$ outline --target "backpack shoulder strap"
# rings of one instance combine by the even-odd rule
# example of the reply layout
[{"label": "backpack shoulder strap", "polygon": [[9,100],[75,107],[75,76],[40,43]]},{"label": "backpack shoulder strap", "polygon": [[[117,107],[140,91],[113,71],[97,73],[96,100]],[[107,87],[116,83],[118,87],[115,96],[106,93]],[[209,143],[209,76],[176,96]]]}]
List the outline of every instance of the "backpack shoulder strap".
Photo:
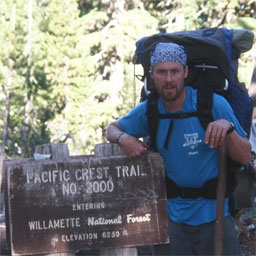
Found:
[{"label": "backpack shoulder strap", "polygon": [[152,147],[154,151],[157,151],[156,144],[156,138],[159,122],[160,118],[160,114],[158,108],[158,103],[159,95],[155,93],[150,93],[150,94],[148,97],[147,109],[146,114],[148,118],[149,129],[150,141]]},{"label": "backpack shoulder strap", "polygon": [[159,95],[156,93],[151,93],[148,97],[147,109],[146,114],[148,118],[149,128],[150,141],[153,148],[153,150],[157,151],[156,142],[156,137],[159,123],[160,119],[181,118],[185,118],[194,116],[198,116],[200,122],[205,131],[208,125],[208,124],[214,120],[212,114],[213,96],[213,92],[211,89],[204,87],[197,89],[197,111],[195,112],[172,114],[160,115],[158,108],[158,103]]},{"label": "backpack shoulder strap", "polygon": [[213,121],[214,121],[214,119],[212,115],[213,97],[213,90],[210,88],[205,86],[201,86],[197,91],[197,110],[200,114],[201,113],[198,117],[201,124],[204,129],[205,130],[206,130],[209,123]]}]

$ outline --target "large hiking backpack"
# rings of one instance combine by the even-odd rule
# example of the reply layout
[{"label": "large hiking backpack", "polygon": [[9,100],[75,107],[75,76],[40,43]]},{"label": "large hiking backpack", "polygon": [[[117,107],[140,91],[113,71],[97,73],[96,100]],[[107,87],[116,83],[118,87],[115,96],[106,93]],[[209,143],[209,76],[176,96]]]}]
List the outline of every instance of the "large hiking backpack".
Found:
[{"label": "large hiking backpack", "polygon": [[[141,95],[142,101],[148,99],[147,113],[149,121],[150,139],[153,147],[156,151],[156,142],[155,140],[157,131],[158,123],[161,118],[185,118],[191,116],[197,116],[205,130],[209,122],[214,121],[211,113],[213,92],[217,93],[225,97],[232,107],[237,118],[249,137],[252,119],[253,101],[248,95],[245,85],[239,82],[237,75],[238,69],[238,61],[240,53],[248,51],[252,46],[254,34],[248,30],[229,30],[225,28],[212,28],[192,31],[185,31],[170,33],[161,33],[143,38],[136,42],[136,50],[132,61],[143,66],[144,73],[141,79],[144,83]],[[157,105],[158,95],[150,76],[150,55],[158,42],[172,42],[180,44],[184,46],[187,52],[187,64],[189,68],[189,74],[184,84],[198,89],[198,93],[197,112],[183,114],[183,115],[177,115],[161,116],[158,111]],[[239,169],[242,167],[230,159],[228,161],[227,193],[229,197],[234,191],[236,187],[236,178],[233,174],[235,169]],[[168,138],[171,134],[167,134],[166,145],[168,145]],[[175,184],[169,182],[170,185],[176,189]],[[169,130],[171,133],[171,126]]]}]

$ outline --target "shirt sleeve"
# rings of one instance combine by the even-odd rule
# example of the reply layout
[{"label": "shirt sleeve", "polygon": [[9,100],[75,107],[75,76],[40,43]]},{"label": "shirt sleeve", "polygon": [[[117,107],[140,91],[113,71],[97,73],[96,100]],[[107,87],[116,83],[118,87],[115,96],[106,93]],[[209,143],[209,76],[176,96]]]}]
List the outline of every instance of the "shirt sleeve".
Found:
[{"label": "shirt sleeve", "polygon": [[236,132],[242,137],[248,136],[247,135],[247,134],[241,126],[237,118],[236,117],[232,108],[228,102],[224,97],[217,94],[214,94],[213,103],[213,107],[212,112],[214,119],[215,120],[219,119],[223,119],[228,120],[228,121],[233,123],[235,127]]},{"label": "shirt sleeve", "polygon": [[140,104],[131,110],[129,113],[118,120],[118,124],[121,129],[125,132],[130,135],[138,138],[148,136],[149,132],[148,123],[148,119],[146,113],[146,111],[147,101],[145,101]]}]

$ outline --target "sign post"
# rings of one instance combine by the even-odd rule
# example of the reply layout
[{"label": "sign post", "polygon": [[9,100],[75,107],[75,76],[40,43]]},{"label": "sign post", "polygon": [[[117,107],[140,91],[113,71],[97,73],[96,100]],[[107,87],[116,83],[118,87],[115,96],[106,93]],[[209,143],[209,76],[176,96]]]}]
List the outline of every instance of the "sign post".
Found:
[{"label": "sign post", "polygon": [[225,199],[226,189],[227,161],[227,141],[225,140],[223,145],[219,147],[219,166],[218,175],[217,192],[217,196],[216,217],[215,229],[214,250],[214,255],[217,256],[222,256],[223,254],[223,242],[224,232],[223,228],[224,224]]},{"label": "sign post", "polygon": [[[125,255],[129,249],[131,255],[137,255],[135,246],[159,244],[168,242],[166,206],[166,193],[164,183],[164,169],[162,159],[157,153],[151,153],[143,157],[131,158],[119,154],[121,150],[118,145],[110,144],[99,144],[95,149],[95,155],[68,157],[67,151],[51,145],[51,149],[58,148],[60,158],[51,153],[51,159],[34,161],[34,159],[18,160],[6,162],[6,195],[7,221],[9,229],[8,234],[12,255],[45,254],[52,254],[70,252],[81,250],[100,249],[100,255],[106,255],[106,250],[119,251],[118,255]],[[43,154],[47,153],[44,146]],[[42,154],[39,149],[36,153]]]}]

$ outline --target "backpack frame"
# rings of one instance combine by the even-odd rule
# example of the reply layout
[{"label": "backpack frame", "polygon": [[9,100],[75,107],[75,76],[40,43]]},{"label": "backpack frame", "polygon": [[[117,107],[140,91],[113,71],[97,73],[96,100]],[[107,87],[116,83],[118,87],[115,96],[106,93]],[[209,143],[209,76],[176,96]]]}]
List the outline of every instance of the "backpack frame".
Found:
[{"label": "backpack frame", "polygon": [[[253,104],[253,100],[249,97],[244,83],[240,83],[237,76],[238,68],[238,61],[240,53],[248,51],[252,47],[254,35],[250,30],[229,30],[225,28],[212,28],[192,31],[185,31],[170,33],[161,33],[143,38],[136,42],[136,50],[133,59],[133,64],[142,64],[144,72],[141,80],[145,83],[141,95],[141,101],[145,100],[150,93],[155,94],[157,93],[153,82],[150,76],[150,54],[154,49],[157,43],[162,42],[171,42],[183,45],[187,52],[187,64],[189,68],[189,73],[184,84],[197,89],[203,88],[203,96],[208,89],[225,97],[230,104],[239,122],[249,137],[252,118]],[[211,107],[207,102],[206,98],[206,106]],[[211,94],[206,92],[206,95]]]},{"label": "backpack frame", "polygon": [[[217,93],[225,97],[229,102],[237,118],[249,137],[252,119],[253,101],[249,96],[243,83],[239,82],[237,77],[238,61],[240,53],[248,50],[252,47],[253,39],[253,34],[246,30],[242,31],[245,39],[249,44],[243,48],[235,48],[232,40],[234,30],[228,30],[225,28],[213,28],[201,30],[176,32],[170,34],[162,33],[156,34],[152,36],[143,38],[136,43],[136,51],[132,61],[136,64],[141,64],[144,70],[144,74],[142,78],[144,82],[144,87],[141,94],[141,101],[148,99],[147,112],[149,123],[150,139],[151,145],[156,152],[156,137],[159,121],[163,118],[185,118],[193,116],[198,116],[200,123],[205,130],[210,122],[214,120],[212,114],[213,92]],[[162,115],[159,113],[157,105],[159,97],[149,74],[150,68],[150,55],[158,42],[172,42],[180,44],[184,46],[187,52],[187,64],[189,68],[189,74],[184,83],[197,89],[197,111],[188,113]],[[166,177],[167,198],[179,196],[186,198],[195,198],[199,196],[212,199],[216,199],[217,178],[207,181],[202,189],[194,188],[179,188],[175,182]],[[234,200],[233,195],[237,184],[236,175],[237,170],[241,169],[241,165],[237,163],[228,157],[227,172],[226,197],[230,198],[230,210],[233,215],[237,207]],[[172,129],[172,121],[170,125],[165,142],[165,147],[168,147]],[[248,34],[250,39],[248,41]]]}]

